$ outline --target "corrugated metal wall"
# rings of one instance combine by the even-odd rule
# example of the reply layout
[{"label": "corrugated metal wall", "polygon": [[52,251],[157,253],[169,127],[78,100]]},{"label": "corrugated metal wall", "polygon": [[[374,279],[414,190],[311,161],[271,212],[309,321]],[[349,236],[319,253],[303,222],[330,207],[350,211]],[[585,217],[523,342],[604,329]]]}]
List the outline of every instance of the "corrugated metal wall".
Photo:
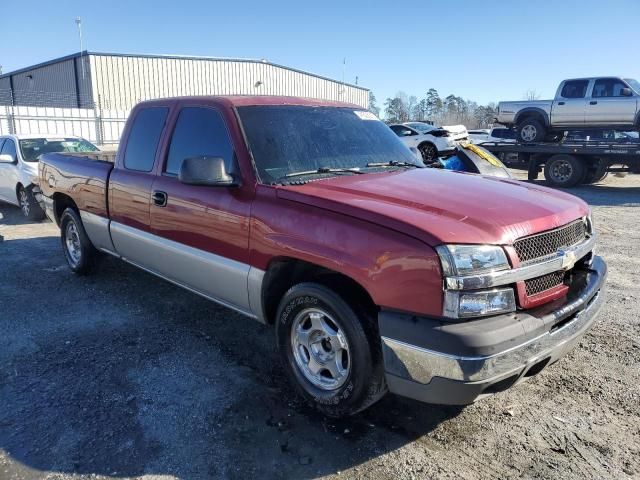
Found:
[{"label": "corrugated metal wall", "polygon": [[91,73],[93,80],[93,99],[100,108],[126,110],[142,100],[163,97],[193,95],[289,95],[348,102],[368,107],[368,90],[267,63],[252,61],[201,59],[166,57],[149,57],[106,55],[90,55]]},{"label": "corrugated metal wall", "polygon": [[[77,107],[92,107],[90,72],[88,60],[85,56],[81,58],[69,58],[36,68],[24,70],[10,76],[1,79],[0,88],[2,94],[0,100],[4,104],[10,104],[12,100],[14,105],[70,108]],[[82,61],[85,65],[83,80],[82,73]],[[11,96],[11,85],[13,94]]]}]

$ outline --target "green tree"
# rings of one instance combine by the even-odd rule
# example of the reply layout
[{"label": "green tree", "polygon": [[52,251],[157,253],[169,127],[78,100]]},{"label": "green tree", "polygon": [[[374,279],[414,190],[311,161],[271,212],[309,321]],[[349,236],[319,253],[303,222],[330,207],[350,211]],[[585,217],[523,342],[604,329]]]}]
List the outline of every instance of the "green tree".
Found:
[{"label": "green tree", "polygon": [[428,118],[432,120],[437,117],[442,113],[443,106],[443,102],[439,95],[438,91],[434,88],[430,88],[427,92],[426,97],[426,114]]},{"label": "green tree", "polygon": [[380,112],[380,108],[378,107],[376,101],[377,103],[376,98],[373,92],[369,92],[369,105],[368,110],[373,113],[377,116],[379,117]]}]

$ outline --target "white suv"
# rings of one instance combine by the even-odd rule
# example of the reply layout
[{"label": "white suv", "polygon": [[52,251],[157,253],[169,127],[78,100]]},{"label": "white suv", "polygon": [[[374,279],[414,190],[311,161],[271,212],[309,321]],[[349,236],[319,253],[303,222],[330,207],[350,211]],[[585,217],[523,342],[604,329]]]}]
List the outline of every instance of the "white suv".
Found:
[{"label": "white suv", "polygon": [[390,125],[390,127],[399,138],[409,147],[417,148],[421,154],[425,163],[430,163],[440,156],[453,153],[457,143],[456,135],[443,128],[439,128],[429,124],[420,122],[408,122],[410,123]]},{"label": "white suv", "polygon": [[87,152],[98,151],[97,147],[83,138],[71,136],[49,135],[37,134],[39,135],[10,135],[0,136],[0,200],[19,206],[24,216],[30,220],[40,220],[44,218],[44,213],[36,198],[40,188],[35,184],[38,174],[38,158],[41,153],[62,152]]}]

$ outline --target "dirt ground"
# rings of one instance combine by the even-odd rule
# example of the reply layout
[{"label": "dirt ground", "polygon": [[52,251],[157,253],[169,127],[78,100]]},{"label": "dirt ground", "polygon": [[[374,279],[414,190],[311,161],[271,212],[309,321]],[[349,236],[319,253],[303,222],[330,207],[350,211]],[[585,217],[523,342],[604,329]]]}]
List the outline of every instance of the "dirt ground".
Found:
[{"label": "dirt ground", "polygon": [[599,251],[609,263],[608,300],[594,328],[568,357],[516,388],[465,408],[429,406],[390,395],[357,417],[341,421],[321,417],[299,401],[284,379],[275,352],[272,330],[114,259],[105,259],[98,274],[83,278],[71,275],[63,260],[56,227],[50,223],[24,223],[17,208],[0,203],[0,350],[0,479],[137,477],[152,478],[365,478],[388,479],[421,478],[542,478],[565,479],[640,478],[640,175],[572,190],[592,205],[600,236]]}]

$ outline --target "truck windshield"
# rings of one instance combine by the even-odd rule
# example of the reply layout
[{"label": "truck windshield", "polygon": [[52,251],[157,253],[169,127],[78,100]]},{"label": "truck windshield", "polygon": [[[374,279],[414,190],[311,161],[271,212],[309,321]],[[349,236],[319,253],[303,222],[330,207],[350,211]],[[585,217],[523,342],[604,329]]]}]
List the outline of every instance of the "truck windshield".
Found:
[{"label": "truck windshield", "polygon": [[290,174],[321,169],[366,169],[368,164],[386,164],[409,163],[421,167],[417,158],[384,123],[368,111],[350,108],[295,106],[249,106],[237,108],[261,181],[265,183],[271,183]]},{"label": "truck windshield", "polygon": [[638,94],[640,94],[640,82],[639,82],[636,80],[631,78],[627,78],[625,79],[624,79],[634,91]]},{"label": "truck windshield", "polygon": [[86,140],[81,138],[31,138],[29,139],[23,139],[19,141],[23,159],[28,162],[37,162],[39,156],[45,153],[63,153],[86,152],[91,152],[98,151],[97,147]]}]

